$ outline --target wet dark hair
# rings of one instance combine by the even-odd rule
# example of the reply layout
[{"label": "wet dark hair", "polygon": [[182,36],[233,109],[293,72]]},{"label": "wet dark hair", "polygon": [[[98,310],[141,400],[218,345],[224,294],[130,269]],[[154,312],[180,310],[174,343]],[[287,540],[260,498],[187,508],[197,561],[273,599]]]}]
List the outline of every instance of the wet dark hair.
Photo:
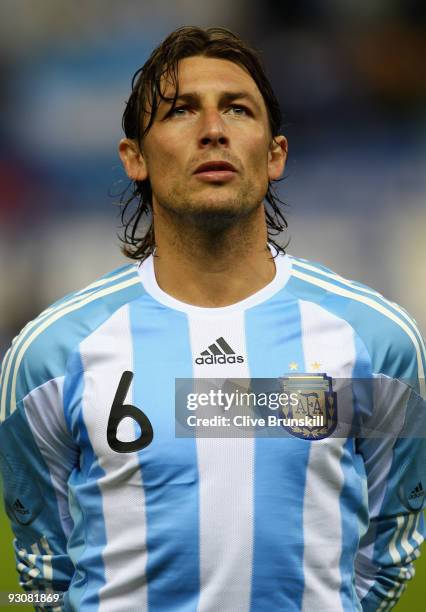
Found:
[{"label": "wet dark hair", "polygon": [[[261,61],[257,52],[237,35],[226,28],[218,27],[204,29],[199,27],[185,26],[174,31],[156,48],[143,66],[137,70],[132,79],[132,90],[123,114],[122,125],[126,138],[136,140],[141,151],[143,139],[153,124],[161,100],[171,102],[174,110],[178,94],[178,61],[184,58],[196,56],[224,59],[234,62],[247,70],[256,83],[265,101],[272,137],[278,136],[282,119],[279,103],[265,74]],[[142,261],[152,253],[155,247],[152,217],[152,192],[149,179],[141,181],[133,180],[122,194],[120,200],[123,235],[120,239],[122,243],[122,251],[127,257]],[[274,245],[279,252],[285,250],[272,239],[288,227],[280,206],[284,204],[274,192],[270,181],[266,195],[265,213],[268,232],[268,241]],[[174,97],[164,97],[164,77],[171,81],[175,88]],[[143,233],[140,227],[144,221],[150,222]],[[149,120],[144,128],[144,120],[148,115]]]}]

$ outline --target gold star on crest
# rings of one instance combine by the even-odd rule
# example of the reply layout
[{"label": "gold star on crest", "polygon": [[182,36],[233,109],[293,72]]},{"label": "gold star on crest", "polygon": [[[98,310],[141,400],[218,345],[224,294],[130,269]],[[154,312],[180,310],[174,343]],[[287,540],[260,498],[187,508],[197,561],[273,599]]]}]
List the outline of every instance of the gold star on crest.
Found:
[{"label": "gold star on crest", "polygon": [[318,361],[314,361],[316,362],[311,363],[311,367],[313,370],[317,370],[318,371],[321,367],[321,363],[318,362]]},{"label": "gold star on crest", "polygon": [[294,362],[289,363],[289,366],[290,370],[294,370],[293,371],[298,369],[298,365],[297,363],[293,361]]}]

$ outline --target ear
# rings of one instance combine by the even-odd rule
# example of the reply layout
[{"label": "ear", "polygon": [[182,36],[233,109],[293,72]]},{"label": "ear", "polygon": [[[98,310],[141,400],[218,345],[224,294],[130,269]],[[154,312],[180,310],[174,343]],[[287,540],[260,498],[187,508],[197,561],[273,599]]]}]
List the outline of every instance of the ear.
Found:
[{"label": "ear", "polygon": [[275,180],[281,177],[284,170],[288,153],[288,142],[284,135],[278,135],[272,139],[268,153],[268,176],[270,180]]},{"label": "ear", "polygon": [[133,140],[127,138],[120,140],[118,149],[120,157],[128,177],[133,180],[144,181],[148,176],[148,172],[145,159],[139,149],[137,143]]}]

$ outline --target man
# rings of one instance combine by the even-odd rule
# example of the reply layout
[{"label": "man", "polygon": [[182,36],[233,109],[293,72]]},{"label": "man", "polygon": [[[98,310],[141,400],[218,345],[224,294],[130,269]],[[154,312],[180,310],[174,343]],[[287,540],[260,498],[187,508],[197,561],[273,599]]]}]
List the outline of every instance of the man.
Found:
[{"label": "man", "polygon": [[[288,142],[279,132],[279,107],[254,51],[228,30],[184,27],[163,41],[137,75],[123,119],[125,135],[118,150],[134,189],[125,209],[136,199],[137,209],[126,224],[124,252],[139,262],[119,269],[53,305],[23,329],[3,361],[0,442],[6,506],[16,536],[15,549],[22,586],[36,594],[66,593],[59,609],[121,611],[293,611],[384,610],[394,606],[411,575],[423,536],[424,445],[422,440],[399,436],[376,438],[330,435],[336,424],[331,380],[363,378],[391,381],[384,411],[407,420],[415,408],[421,416],[424,387],[424,344],[414,323],[403,310],[375,292],[315,264],[289,257],[272,240],[273,232],[286,226],[270,184],[283,174]],[[230,435],[203,436],[201,424],[193,435],[179,435],[181,422],[175,422],[175,381],[223,378],[243,380],[277,379],[300,387],[308,383],[327,426],[288,427],[283,435]],[[303,392],[300,407],[304,415],[312,408]],[[374,395],[373,410],[384,408]]]}]

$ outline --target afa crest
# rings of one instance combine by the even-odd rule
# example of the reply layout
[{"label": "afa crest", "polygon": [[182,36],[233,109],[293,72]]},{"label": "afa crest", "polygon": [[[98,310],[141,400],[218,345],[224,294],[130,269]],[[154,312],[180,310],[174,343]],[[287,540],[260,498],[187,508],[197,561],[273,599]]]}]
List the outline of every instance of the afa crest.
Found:
[{"label": "afa crest", "polygon": [[306,374],[302,373],[280,378],[282,390],[292,399],[289,403],[281,407],[283,427],[294,436],[308,440],[319,440],[330,436],[336,428],[337,422],[337,403],[336,394],[333,390],[332,383],[332,378],[323,373],[313,374]]}]

